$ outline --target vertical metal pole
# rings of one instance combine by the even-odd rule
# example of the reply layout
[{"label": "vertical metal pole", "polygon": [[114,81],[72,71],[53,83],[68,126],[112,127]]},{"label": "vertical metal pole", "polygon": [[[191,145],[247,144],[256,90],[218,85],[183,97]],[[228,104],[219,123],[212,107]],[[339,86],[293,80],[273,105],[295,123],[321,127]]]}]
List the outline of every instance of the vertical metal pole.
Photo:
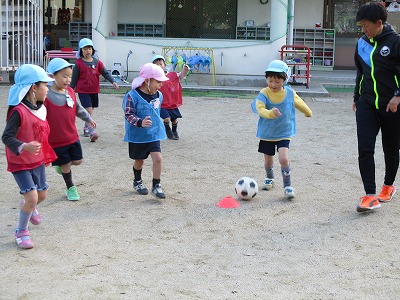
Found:
[{"label": "vertical metal pole", "polygon": [[287,40],[287,44],[289,45],[293,45],[294,35],[294,12],[295,0],[289,0],[288,15],[288,25]]}]

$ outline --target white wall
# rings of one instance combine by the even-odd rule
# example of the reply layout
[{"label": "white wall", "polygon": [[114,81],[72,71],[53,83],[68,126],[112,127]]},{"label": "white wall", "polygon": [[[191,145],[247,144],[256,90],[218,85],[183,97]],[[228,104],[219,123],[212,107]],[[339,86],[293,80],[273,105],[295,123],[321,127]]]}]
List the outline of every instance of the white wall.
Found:
[{"label": "white wall", "polygon": [[[93,40],[95,48],[99,52],[99,57],[108,69],[112,69],[115,63],[120,63],[126,68],[126,62],[129,50],[133,52],[129,57],[128,63],[129,71],[138,72],[141,66],[145,63],[149,62],[154,53],[161,54],[163,46],[181,47],[187,45],[194,47],[212,48],[214,53],[214,63],[216,74],[227,75],[263,75],[266,67],[271,60],[280,58],[279,50],[282,45],[286,44],[286,38],[283,37],[272,43],[265,41],[227,40],[183,39],[159,38],[155,39],[147,38],[105,37],[93,29]],[[118,3],[118,17],[117,22],[158,23],[163,23],[166,0],[157,0],[145,2],[140,1],[140,4],[134,6],[130,5],[122,5],[129,0],[120,0]],[[254,0],[255,5],[251,9],[243,6],[248,6],[248,0],[239,0],[239,6],[240,16],[243,20],[253,19],[259,25],[265,24],[271,17],[269,12],[271,3],[264,5]],[[95,27],[101,14],[101,9],[100,5],[93,5],[92,10],[92,22]],[[104,7],[108,1],[103,1],[103,9],[112,11],[111,6]],[[252,14],[258,18],[247,17]],[[134,79],[128,77],[128,81]],[[243,7],[245,13],[241,12]],[[279,0],[271,0],[268,2],[275,1]],[[157,7],[156,11],[153,7]]]},{"label": "white wall", "polygon": [[315,28],[315,23],[323,23],[324,1],[322,0],[295,0],[295,11],[294,24],[294,28]]},{"label": "white wall", "polygon": [[271,2],[276,0],[272,0],[267,4],[261,4],[259,1],[255,0],[251,3],[255,5],[249,5],[249,0],[238,0],[237,18],[238,26],[244,26],[244,22],[247,20],[255,20],[255,26],[262,26],[271,21],[271,16],[270,12],[271,6]]}]

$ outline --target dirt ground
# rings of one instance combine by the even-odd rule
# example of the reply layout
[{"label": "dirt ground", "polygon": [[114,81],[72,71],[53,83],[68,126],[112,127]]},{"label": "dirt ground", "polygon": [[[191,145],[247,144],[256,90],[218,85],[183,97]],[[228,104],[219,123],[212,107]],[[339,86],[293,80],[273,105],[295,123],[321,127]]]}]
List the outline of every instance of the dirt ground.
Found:
[{"label": "dirt ground", "polygon": [[[167,197],[164,201],[135,193],[132,186],[132,162],[128,156],[127,144],[123,142],[123,114],[121,108],[122,95],[100,94],[100,107],[94,111],[100,137],[94,144],[82,137],[84,164],[73,168],[73,177],[82,198],[77,202],[69,202],[64,194],[65,186],[60,175],[51,167],[46,170],[50,187],[47,199],[38,208],[44,221],[38,226],[29,226],[35,246],[31,251],[17,249],[13,236],[21,196],[12,175],[6,171],[4,148],[0,149],[0,299],[398,299],[400,292],[400,242],[397,230],[400,225],[398,197],[371,214],[358,214],[355,209],[363,190],[358,170],[354,114],[351,109],[351,94],[339,93],[329,98],[304,98],[314,113],[313,118],[305,118],[301,113],[297,114],[297,134],[291,144],[292,183],[297,193],[293,201],[283,201],[282,181],[278,161],[275,166],[276,184],[273,191],[262,191],[251,201],[240,201],[241,207],[233,209],[221,209],[215,204],[226,196],[233,196],[236,179],[243,176],[254,177],[261,185],[264,175],[262,155],[257,152],[258,141],[255,137],[257,118],[250,110],[251,97],[246,99],[185,97],[181,110],[184,117],[179,124],[180,141],[162,141],[163,166],[162,183]],[[381,145],[378,141],[376,151],[377,183],[379,189],[384,175]],[[8,88],[0,85],[0,95],[3,100],[0,109],[0,128],[4,129]],[[143,175],[146,185],[151,186],[151,159],[145,162]],[[83,123],[79,120],[77,124],[80,132]]]}]

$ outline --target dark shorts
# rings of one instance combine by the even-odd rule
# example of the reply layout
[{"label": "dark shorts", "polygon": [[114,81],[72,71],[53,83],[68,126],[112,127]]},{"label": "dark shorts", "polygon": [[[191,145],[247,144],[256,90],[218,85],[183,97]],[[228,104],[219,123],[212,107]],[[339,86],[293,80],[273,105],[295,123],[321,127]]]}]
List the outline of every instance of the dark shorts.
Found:
[{"label": "dark shorts", "polygon": [[156,142],[144,143],[130,143],[129,141],[129,156],[130,158],[135,160],[136,159],[143,160],[147,158],[151,152],[161,152],[161,150],[160,141],[154,141]]},{"label": "dark shorts", "polygon": [[178,108],[169,110],[164,108],[161,108],[160,113],[160,117],[163,119],[170,118],[172,122],[179,118],[182,118],[182,116]]},{"label": "dark shorts", "polygon": [[289,148],[290,140],[270,141],[268,141],[260,140],[259,145],[258,152],[272,156],[274,156],[276,152],[277,149],[277,151],[282,147]]},{"label": "dark shorts", "polygon": [[84,108],[91,107],[93,107],[94,108],[99,106],[99,100],[98,95],[97,93],[93,94],[90,94],[78,93],[81,104]]},{"label": "dark shorts", "polygon": [[83,157],[81,144],[79,140],[78,141],[72,144],[65,146],[53,149],[57,155],[57,159],[51,164],[54,166],[59,166],[64,165],[72,161],[81,160]]},{"label": "dark shorts", "polygon": [[20,190],[20,194],[24,194],[33,190],[42,191],[47,190],[49,186],[46,181],[45,166],[43,163],[42,165],[33,169],[29,170],[25,170],[12,173],[18,185]]}]

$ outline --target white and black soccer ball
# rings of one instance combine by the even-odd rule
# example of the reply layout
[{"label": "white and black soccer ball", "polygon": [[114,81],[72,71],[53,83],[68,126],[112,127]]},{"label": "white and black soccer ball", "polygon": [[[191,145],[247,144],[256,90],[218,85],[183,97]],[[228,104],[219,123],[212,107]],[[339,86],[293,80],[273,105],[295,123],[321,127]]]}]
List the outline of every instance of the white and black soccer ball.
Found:
[{"label": "white and black soccer ball", "polygon": [[258,192],[258,186],[257,182],[253,178],[247,177],[241,177],[241,178],[237,180],[235,187],[235,191],[238,197],[243,200],[250,200],[255,197]]}]

